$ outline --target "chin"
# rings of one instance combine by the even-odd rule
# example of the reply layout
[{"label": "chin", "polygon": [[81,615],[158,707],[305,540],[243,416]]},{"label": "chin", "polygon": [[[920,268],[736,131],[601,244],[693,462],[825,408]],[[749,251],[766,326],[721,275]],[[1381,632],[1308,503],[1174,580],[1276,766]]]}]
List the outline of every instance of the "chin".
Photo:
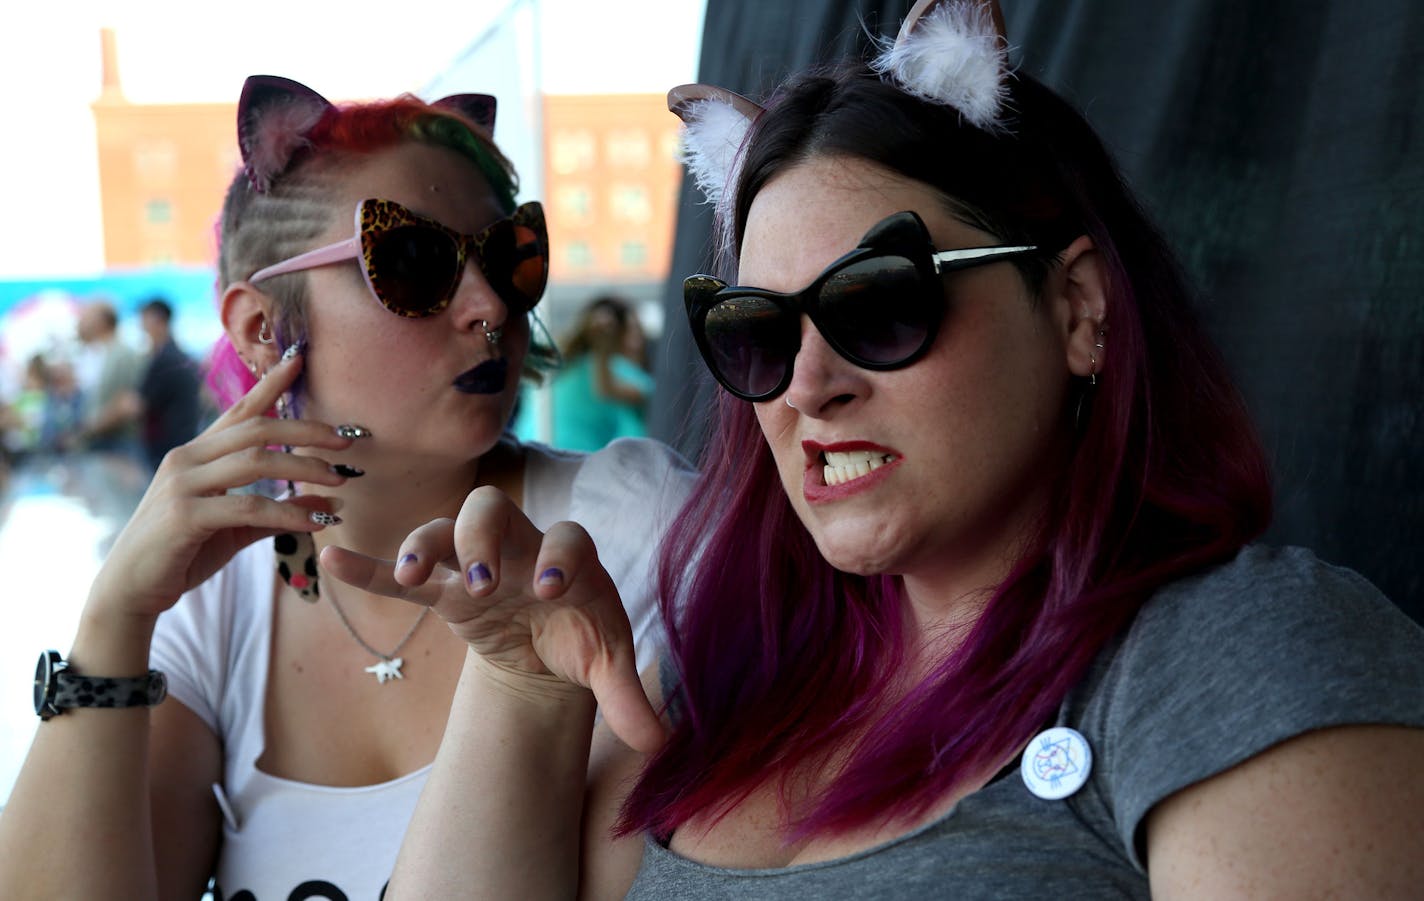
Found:
[{"label": "chin", "polygon": [[848,546],[844,543],[817,540],[817,546],[825,560],[834,568],[843,572],[866,577],[895,572],[896,555],[886,552],[878,553],[863,546],[863,542],[855,543],[856,546]]}]

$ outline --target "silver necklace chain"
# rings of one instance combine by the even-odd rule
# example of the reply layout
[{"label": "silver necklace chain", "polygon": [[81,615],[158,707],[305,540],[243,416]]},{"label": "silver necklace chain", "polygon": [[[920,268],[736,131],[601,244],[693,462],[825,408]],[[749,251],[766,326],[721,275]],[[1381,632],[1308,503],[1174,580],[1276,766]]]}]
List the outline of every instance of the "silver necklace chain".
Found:
[{"label": "silver necklace chain", "polygon": [[341,623],[350,636],[366,651],[379,659],[379,663],[364,669],[376,677],[379,683],[383,683],[390,679],[404,679],[401,670],[403,659],[396,656],[412,638],[430,611],[428,606],[423,608],[405,634],[389,654],[379,651],[362,638],[352,625],[329,585],[326,594]]}]

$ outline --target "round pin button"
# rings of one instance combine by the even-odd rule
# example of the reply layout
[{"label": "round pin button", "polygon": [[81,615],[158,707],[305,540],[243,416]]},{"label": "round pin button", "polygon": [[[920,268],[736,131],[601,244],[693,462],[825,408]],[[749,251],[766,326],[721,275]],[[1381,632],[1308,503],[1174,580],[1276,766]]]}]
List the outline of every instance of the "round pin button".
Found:
[{"label": "round pin button", "polygon": [[1086,783],[1092,768],[1092,752],[1084,736],[1076,730],[1066,727],[1055,727],[1044,731],[1034,737],[1024,751],[1021,762],[1021,776],[1026,786],[1035,796],[1048,800],[1059,800],[1074,794]]}]

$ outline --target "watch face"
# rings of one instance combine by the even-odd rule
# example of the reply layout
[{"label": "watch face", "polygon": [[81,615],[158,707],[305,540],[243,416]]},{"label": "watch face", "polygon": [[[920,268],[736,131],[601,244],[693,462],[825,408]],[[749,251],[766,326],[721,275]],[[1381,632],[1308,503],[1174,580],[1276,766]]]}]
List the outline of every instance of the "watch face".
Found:
[{"label": "watch face", "polygon": [[56,651],[50,650],[42,653],[37,662],[34,684],[34,706],[36,714],[46,719],[59,712],[51,703],[53,696],[53,676],[62,658]]}]

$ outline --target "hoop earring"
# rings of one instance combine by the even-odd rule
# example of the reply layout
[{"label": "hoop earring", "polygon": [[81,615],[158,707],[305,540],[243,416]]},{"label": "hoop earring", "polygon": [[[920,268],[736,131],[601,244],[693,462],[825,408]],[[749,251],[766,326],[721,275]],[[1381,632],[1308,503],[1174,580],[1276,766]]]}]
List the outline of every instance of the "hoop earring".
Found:
[{"label": "hoop earring", "polygon": [[787,407],[791,409],[795,410],[799,409],[790,401],[789,397],[783,395],[784,400]]},{"label": "hoop earring", "polygon": [[272,334],[268,320],[264,317],[261,322],[257,336],[259,343],[265,345],[269,345],[273,343],[274,339],[274,335]]}]

